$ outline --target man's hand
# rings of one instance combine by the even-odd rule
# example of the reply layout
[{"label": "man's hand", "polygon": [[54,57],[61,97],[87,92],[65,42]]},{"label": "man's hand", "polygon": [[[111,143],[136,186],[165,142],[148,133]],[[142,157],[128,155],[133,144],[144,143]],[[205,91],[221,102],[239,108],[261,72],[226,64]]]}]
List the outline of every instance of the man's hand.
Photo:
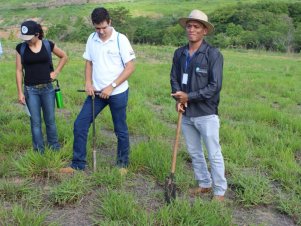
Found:
[{"label": "man's hand", "polygon": [[94,89],[93,85],[89,84],[86,84],[85,89],[85,90],[87,94],[87,95],[92,96],[94,96]]},{"label": "man's hand", "polygon": [[178,91],[175,93],[170,94],[177,99],[177,102],[180,102],[182,104],[187,104],[188,100],[188,94],[184,92],[180,91]]},{"label": "man's hand", "polygon": [[182,103],[177,102],[176,105],[176,111],[179,112],[183,112],[181,113],[185,112],[185,107],[187,107],[187,105],[183,105]]},{"label": "man's hand", "polygon": [[107,99],[109,99],[110,96],[113,91],[114,87],[113,89],[112,85],[110,85],[108,86],[103,89],[102,90],[100,94],[99,93],[100,98]]}]

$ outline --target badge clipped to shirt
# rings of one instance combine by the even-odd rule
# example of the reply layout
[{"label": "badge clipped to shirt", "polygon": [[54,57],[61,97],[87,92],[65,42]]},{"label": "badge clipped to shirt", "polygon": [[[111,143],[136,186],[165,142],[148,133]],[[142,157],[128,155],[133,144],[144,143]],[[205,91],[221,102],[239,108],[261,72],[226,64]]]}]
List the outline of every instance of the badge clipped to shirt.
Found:
[{"label": "badge clipped to shirt", "polygon": [[195,71],[198,73],[208,74],[206,73],[208,73],[206,68],[204,68],[196,67]]},{"label": "badge clipped to shirt", "polygon": [[187,85],[188,79],[188,74],[187,73],[183,73],[182,80],[182,84]]}]

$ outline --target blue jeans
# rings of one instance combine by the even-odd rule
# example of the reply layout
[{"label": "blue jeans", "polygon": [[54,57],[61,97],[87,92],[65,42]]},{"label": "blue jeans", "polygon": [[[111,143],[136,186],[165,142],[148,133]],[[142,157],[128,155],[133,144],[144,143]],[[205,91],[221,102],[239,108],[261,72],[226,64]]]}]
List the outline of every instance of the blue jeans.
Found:
[{"label": "blue jeans", "polygon": [[[207,188],[211,188],[213,183],[213,189],[214,195],[224,195],[227,188],[227,182],[225,176],[225,172],[224,161],[221,150],[221,147],[219,143],[219,119],[217,115],[207,115],[209,116],[195,117],[189,117],[183,116],[182,126],[182,130],[184,135],[189,153],[192,159],[192,163],[196,180],[198,181],[200,187]],[[207,165],[202,146],[202,139],[206,147],[210,164],[211,174],[209,173]]]},{"label": "blue jeans", "polygon": [[[118,141],[117,154],[117,160],[116,165],[119,167],[127,167],[129,162],[129,148],[130,150],[128,129],[126,121],[126,110],[128,99],[128,91],[115,95],[109,97],[109,99],[103,99],[98,96],[95,96],[95,117],[109,104],[114,126],[114,131]],[[73,168],[82,170],[85,169],[86,163],[86,147],[87,141],[88,131],[93,120],[92,109],[92,97],[88,96],[85,101],[83,106],[77,118],[74,123],[74,133],[73,154],[73,158],[71,166]]]},{"label": "blue jeans", "polygon": [[58,141],[57,130],[55,120],[55,92],[51,83],[43,85],[43,87],[31,86],[24,86],[24,93],[26,101],[31,117],[30,116],[32,138],[33,146],[34,150],[39,151],[43,153],[45,148],[43,136],[42,132],[41,117],[41,111],[42,109],[44,121],[46,126],[47,142],[50,148],[54,150],[60,150],[60,145]]}]

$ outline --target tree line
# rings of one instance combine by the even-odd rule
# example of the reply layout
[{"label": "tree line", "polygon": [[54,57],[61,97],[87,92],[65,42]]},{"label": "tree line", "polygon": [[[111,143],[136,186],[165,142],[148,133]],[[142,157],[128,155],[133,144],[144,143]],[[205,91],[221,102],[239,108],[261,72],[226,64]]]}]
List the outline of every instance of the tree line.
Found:
[{"label": "tree line", "polygon": [[[299,53],[301,49],[301,2],[292,3],[272,2],[264,2],[255,4],[245,3],[239,3],[235,6],[218,9],[208,15],[210,20],[215,26],[215,34],[206,38],[214,45],[221,48],[234,48],[263,49],[271,51],[291,52],[295,52]],[[175,46],[179,46],[186,43],[185,31],[177,23],[178,18],[170,17],[164,17],[156,19],[144,17],[132,17],[128,9],[120,7],[110,9],[112,19],[112,23],[116,30],[127,35],[130,41],[135,44],[171,45]],[[78,18],[71,27],[63,24],[57,24],[50,27],[47,34],[47,38],[58,39],[63,41],[80,42],[86,42],[87,37],[93,30],[93,28],[86,18]]]}]

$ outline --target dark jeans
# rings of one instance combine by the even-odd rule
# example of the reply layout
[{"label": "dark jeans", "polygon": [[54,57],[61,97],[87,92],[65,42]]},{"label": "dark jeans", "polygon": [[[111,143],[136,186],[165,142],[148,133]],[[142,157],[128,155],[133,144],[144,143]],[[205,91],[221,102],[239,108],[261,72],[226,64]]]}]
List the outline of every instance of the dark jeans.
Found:
[{"label": "dark jeans", "polygon": [[51,83],[43,85],[39,85],[42,87],[34,86],[25,86],[24,91],[26,102],[31,115],[30,119],[31,125],[31,129],[33,146],[34,150],[39,151],[43,153],[45,148],[44,143],[42,131],[41,118],[41,110],[42,110],[45,123],[46,127],[47,140],[48,144],[52,149],[56,150],[60,150],[60,145],[58,142],[57,130],[55,122],[55,92]]},{"label": "dark jeans", "polygon": [[[114,131],[116,136],[118,140],[117,155],[117,161],[116,163],[118,167],[127,167],[129,162],[128,158],[129,154],[129,138],[128,129],[126,121],[126,110],[128,99],[128,90],[123,93],[111,96],[107,99],[103,99],[95,95],[95,117],[108,105],[109,105],[114,125]],[[77,169],[83,170],[86,165],[86,148],[88,132],[90,126],[93,120],[92,109],[92,97],[88,96],[77,118],[74,123],[74,129],[73,158],[71,167]]]}]

